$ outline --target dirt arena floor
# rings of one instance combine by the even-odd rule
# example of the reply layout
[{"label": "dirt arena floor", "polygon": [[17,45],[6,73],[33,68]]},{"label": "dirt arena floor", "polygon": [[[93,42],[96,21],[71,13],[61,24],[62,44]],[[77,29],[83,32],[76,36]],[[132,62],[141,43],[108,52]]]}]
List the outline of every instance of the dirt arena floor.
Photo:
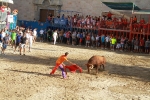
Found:
[{"label": "dirt arena floor", "polygon": [[[49,43],[42,43],[36,42],[38,43],[33,44],[32,51],[30,52],[26,52],[26,56],[20,56],[18,51],[14,55],[10,45],[6,51],[6,55],[0,55],[0,100],[150,100],[150,55],[142,54],[128,53],[116,52],[92,48],[88,48],[81,46],[77,46],[67,45],[61,44],[53,45]],[[52,69],[55,65],[55,62],[58,57],[66,52],[69,52],[68,59],[72,62],[78,65],[83,68],[83,73],[68,73],[68,79],[62,79],[61,71],[58,69],[54,76],[50,76],[49,74]],[[107,61],[105,71],[100,71],[98,75],[94,75],[95,71],[94,69],[91,74],[87,74],[87,70],[85,65],[90,57],[94,55],[105,56]],[[64,64],[69,64],[68,62]]]}]

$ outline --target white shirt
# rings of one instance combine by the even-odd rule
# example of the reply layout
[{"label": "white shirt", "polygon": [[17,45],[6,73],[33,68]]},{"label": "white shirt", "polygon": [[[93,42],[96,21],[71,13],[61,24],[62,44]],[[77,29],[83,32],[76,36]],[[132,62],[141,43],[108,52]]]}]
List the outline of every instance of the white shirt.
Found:
[{"label": "white shirt", "polygon": [[31,35],[29,35],[29,42],[32,43],[33,41],[33,36]]},{"label": "white shirt", "polygon": [[26,38],[29,39],[29,35],[30,37],[29,33],[26,33]]},{"label": "white shirt", "polygon": [[95,41],[95,39],[93,35],[91,38],[92,41]]},{"label": "white shirt", "polygon": [[76,32],[73,32],[72,37],[72,38],[76,38]]},{"label": "white shirt", "polygon": [[106,42],[109,42],[110,38],[108,36],[105,38]]},{"label": "white shirt", "polygon": [[53,33],[53,37],[57,37],[57,33],[56,31]]},{"label": "white shirt", "polygon": [[96,36],[96,40],[98,41],[99,40],[99,36]]},{"label": "white shirt", "polygon": [[40,31],[41,36],[44,32],[44,30],[40,30]]},{"label": "white shirt", "polygon": [[37,31],[35,29],[33,32],[34,37],[35,36],[37,36]]},{"label": "white shirt", "polygon": [[2,37],[3,39],[6,35],[6,33],[4,32],[2,32]]}]

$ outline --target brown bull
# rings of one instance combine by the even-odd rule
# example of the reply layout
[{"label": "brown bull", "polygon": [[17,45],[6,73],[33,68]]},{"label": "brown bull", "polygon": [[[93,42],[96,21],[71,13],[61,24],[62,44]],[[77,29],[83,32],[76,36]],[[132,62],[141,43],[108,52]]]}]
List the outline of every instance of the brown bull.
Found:
[{"label": "brown bull", "polygon": [[98,74],[98,70],[102,65],[103,67],[103,71],[104,69],[104,65],[105,67],[106,60],[104,56],[92,56],[88,61],[88,63],[86,64],[88,71],[89,74],[90,72],[90,70],[94,68],[96,68],[96,74]]}]

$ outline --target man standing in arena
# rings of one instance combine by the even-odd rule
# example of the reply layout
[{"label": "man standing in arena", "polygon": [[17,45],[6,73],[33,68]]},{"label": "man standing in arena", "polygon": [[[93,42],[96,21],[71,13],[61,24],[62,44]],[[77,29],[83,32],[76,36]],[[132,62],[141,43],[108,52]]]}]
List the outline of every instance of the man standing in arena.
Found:
[{"label": "man standing in arena", "polygon": [[65,55],[61,55],[56,61],[56,65],[55,66],[50,73],[50,75],[54,74],[55,72],[58,68],[59,67],[61,69],[63,78],[65,79],[66,77],[66,73],[64,69],[64,65],[65,66],[63,62],[67,61],[68,62],[71,64],[74,64],[67,59],[67,55],[70,53],[66,52]]},{"label": "man standing in arena", "polygon": [[26,37],[25,32],[21,38],[20,51],[20,55],[22,55],[22,48],[23,50],[23,55],[25,55],[25,47],[27,38]]}]

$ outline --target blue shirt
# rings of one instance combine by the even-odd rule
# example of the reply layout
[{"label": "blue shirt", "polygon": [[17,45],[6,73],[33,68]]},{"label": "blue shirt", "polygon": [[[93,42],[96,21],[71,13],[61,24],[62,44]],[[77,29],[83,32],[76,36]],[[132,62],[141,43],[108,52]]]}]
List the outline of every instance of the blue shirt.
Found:
[{"label": "blue shirt", "polygon": [[16,42],[16,43],[20,43],[21,41],[21,35],[17,35]]},{"label": "blue shirt", "polygon": [[82,39],[83,38],[83,34],[81,34],[78,36]]},{"label": "blue shirt", "polygon": [[101,39],[102,42],[105,42],[105,36],[102,36]]}]

